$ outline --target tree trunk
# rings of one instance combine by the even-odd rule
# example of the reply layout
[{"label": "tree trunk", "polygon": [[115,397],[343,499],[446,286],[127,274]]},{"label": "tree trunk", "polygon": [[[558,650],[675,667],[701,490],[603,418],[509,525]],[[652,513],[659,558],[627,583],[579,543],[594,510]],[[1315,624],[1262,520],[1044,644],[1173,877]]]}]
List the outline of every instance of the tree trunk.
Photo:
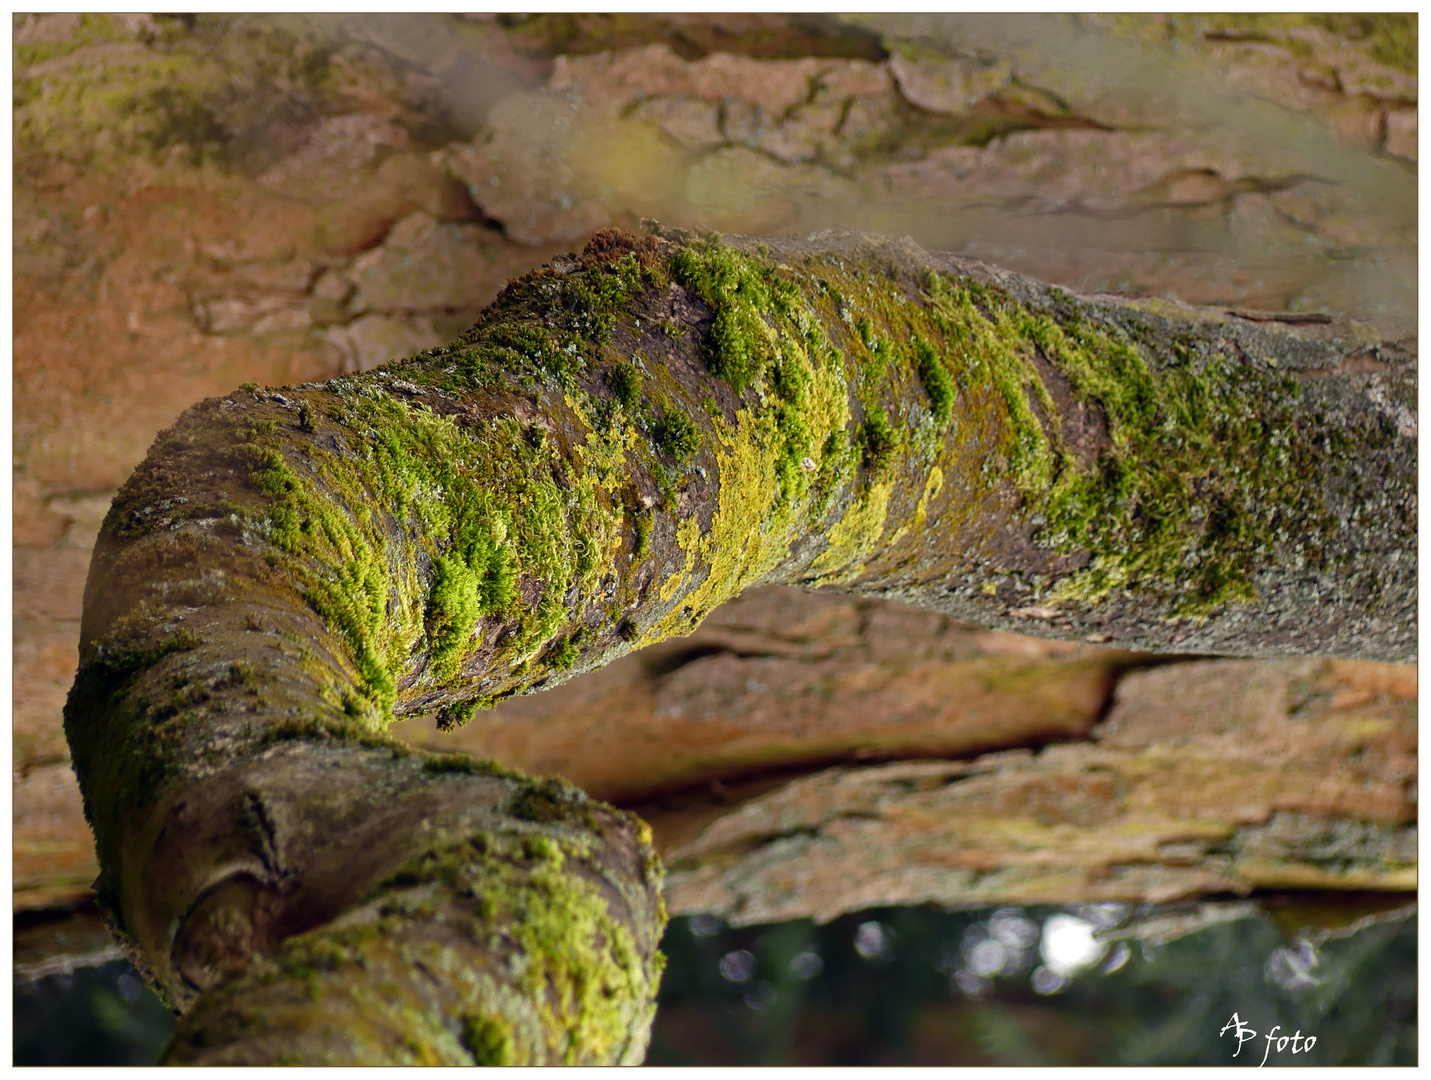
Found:
[{"label": "tree trunk", "polygon": [[138,965],[186,1015],[168,1059],[182,1062],[639,1061],[659,970],[660,875],[646,827],[558,782],[532,782],[491,764],[407,748],[384,734],[394,717],[434,715],[448,728],[502,697],[538,689],[695,626],[718,605],[757,581],[839,587],[906,600],[973,622],[1147,650],[1410,659],[1414,655],[1415,409],[1411,359],[1378,343],[1307,339],[1173,305],[1079,298],[964,260],[858,235],[765,244],[673,233],[642,239],[608,231],[574,257],[517,280],[460,341],[368,375],[201,402],[159,438],[106,517],[86,589],[80,669],[66,709],[66,730],[101,860],[97,894]]}]

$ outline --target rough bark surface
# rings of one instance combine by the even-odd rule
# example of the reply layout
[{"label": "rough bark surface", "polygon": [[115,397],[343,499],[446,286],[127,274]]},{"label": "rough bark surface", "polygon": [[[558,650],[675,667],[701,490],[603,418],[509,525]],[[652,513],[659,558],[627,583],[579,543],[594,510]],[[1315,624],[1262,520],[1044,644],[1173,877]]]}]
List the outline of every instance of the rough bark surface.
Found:
[{"label": "rough bark surface", "polygon": [[[467,758],[407,749],[384,733],[395,716],[434,715],[448,728],[502,697],[539,689],[696,626],[721,603],[760,581],[839,586],[920,604],[968,620],[1142,648],[1407,658],[1414,647],[1414,403],[1409,356],[1369,343],[1297,338],[1248,322],[1067,294],[972,262],[858,234],[768,243],[674,233],[639,239],[616,231],[510,286],[460,340],[368,375],[205,401],[163,434],[104,519],[87,588],[79,671],[65,723],[100,856],[99,896],[139,963],[187,1015],[171,1052],[172,1061],[639,1060],[658,972],[659,872],[645,826],[559,782],[532,782]],[[955,775],[966,766],[893,766]]]}]

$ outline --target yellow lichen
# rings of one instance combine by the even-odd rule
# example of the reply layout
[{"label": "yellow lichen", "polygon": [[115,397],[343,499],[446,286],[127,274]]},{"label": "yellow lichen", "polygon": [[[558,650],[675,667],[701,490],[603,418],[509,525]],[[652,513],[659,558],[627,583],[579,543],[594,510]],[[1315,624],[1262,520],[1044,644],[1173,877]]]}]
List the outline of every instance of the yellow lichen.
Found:
[{"label": "yellow lichen", "polygon": [[843,584],[855,579],[863,572],[866,560],[877,546],[885,525],[891,488],[889,482],[873,485],[829,531],[829,547],[810,565],[815,585]]}]

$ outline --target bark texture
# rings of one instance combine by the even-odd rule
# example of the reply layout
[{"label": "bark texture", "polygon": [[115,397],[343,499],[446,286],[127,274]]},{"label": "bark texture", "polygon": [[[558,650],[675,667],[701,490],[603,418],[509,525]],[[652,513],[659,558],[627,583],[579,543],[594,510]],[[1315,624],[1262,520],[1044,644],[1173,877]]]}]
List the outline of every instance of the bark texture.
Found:
[{"label": "bark texture", "polygon": [[1142,649],[1409,659],[1414,654],[1415,416],[1411,356],[1373,342],[1298,337],[1176,306],[1079,297],[915,245],[850,234],[768,244],[674,233],[638,239],[615,232],[513,284],[459,341],[367,375],[203,402],[162,435],[105,518],[87,585],[79,673],[66,710],[66,731],[102,862],[97,892],[142,968],[187,1015],[170,1055],[173,1061],[611,1061],[640,1059],[658,970],[659,871],[645,826],[559,782],[532,782],[495,766],[403,747],[384,732],[394,717],[432,715],[449,728],[502,697],[532,691],[697,626],[716,606],[758,581],[837,586],[909,601],[973,622]]}]

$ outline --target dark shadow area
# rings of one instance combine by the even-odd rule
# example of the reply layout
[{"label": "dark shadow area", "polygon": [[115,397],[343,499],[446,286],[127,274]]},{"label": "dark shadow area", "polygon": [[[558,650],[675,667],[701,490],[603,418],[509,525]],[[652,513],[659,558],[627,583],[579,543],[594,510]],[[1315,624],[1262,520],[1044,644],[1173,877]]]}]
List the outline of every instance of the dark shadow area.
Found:
[{"label": "dark shadow area", "polygon": [[14,1064],[70,1066],[117,1065],[149,1065],[156,1062],[173,1026],[173,1017],[125,960],[117,960],[95,967],[87,967],[25,983],[17,982],[14,989]]},{"label": "dark shadow area", "polygon": [[[1259,1065],[1387,1065],[1416,1064],[1416,916],[1410,911],[1364,915],[1378,905],[1372,896],[1329,910],[1288,898],[1252,905],[1174,906],[1135,911],[1121,905],[979,909],[952,913],[923,908],[886,908],[848,915],[822,927],[806,921],[738,929],[706,916],[674,919],[662,945],[668,957],[648,1065]],[[15,1065],[145,1065],[157,1061],[174,1021],[125,960],[15,983]],[[1246,1036],[1239,1050],[1234,1013]],[[1338,931],[1324,927],[1363,915]]]}]

